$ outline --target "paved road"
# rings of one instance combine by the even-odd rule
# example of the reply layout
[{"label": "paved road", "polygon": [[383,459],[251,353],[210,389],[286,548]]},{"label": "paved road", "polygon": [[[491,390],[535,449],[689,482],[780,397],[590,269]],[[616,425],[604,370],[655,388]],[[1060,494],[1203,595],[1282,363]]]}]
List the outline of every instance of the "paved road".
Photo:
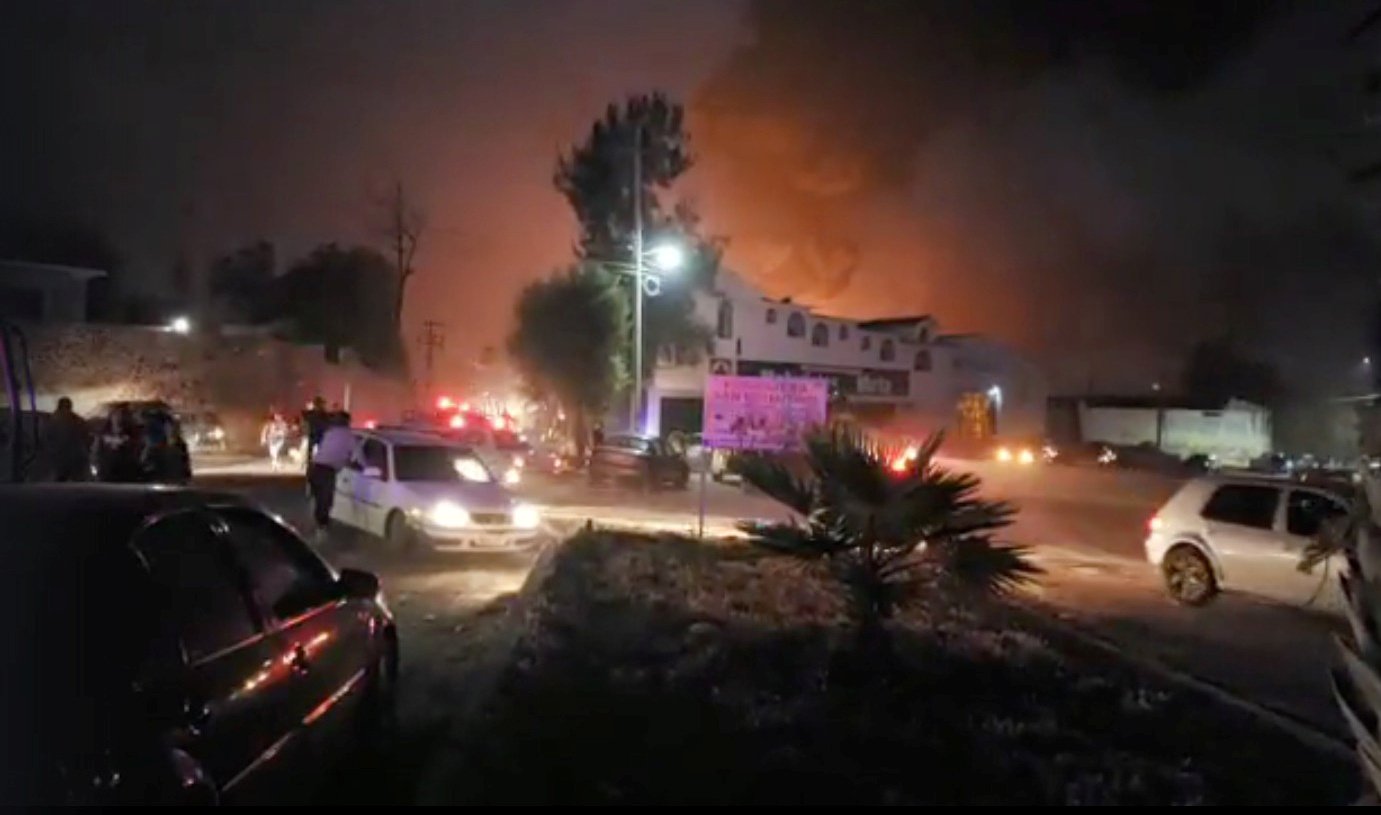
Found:
[{"label": "paved road", "polygon": [[[1140,557],[1146,521],[1177,484],[1171,480],[1131,473],[1087,471],[1056,467],[1004,468],[984,463],[976,467],[991,495],[1016,502],[1021,510],[1010,537],[1033,547],[1046,573],[1031,599],[1135,654],[1151,657],[1291,714],[1324,729],[1341,731],[1326,675],[1335,658],[1331,636],[1339,623],[1247,597],[1227,596],[1205,609],[1183,609],[1166,600],[1154,571]],[[432,558],[421,561],[390,562],[373,545],[332,543],[325,554],[340,565],[360,565],[381,573],[395,602],[403,632],[415,653],[446,653],[449,635],[498,597],[519,587],[528,570],[529,558]],[[691,532],[695,529],[699,491],[647,493],[592,489],[576,481],[525,484],[522,494],[547,508],[559,534],[588,518],[598,523]],[[786,518],[782,509],[765,498],[731,486],[710,483],[705,494],[709,534],[730,533],[737,518]],[[210,480],[244,489],[297,523],[305,522],[305,504],[299,482],[239,476]],[[446,682],[445,661],[463,658],[454,653],[421,666],[423,691],[416,704],[425,706],[426,686],[438,687]]]}]

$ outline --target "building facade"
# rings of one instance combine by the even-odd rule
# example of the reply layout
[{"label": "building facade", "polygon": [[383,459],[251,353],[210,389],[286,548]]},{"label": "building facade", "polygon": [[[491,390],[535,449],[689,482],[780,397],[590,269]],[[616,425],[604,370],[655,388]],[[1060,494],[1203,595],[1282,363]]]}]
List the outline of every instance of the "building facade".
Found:
[{"label": "building facade", "polygon": [[[648,394],[646,431],[655,434],[678,430],[698,432],[702,420],[704,387],[707,375],[820,377],[830,381],[833,412],[845,411],[874,426],[895,425],[917,433],[930,429],[961,429],[992,434],[1035,434],[1043,430],[1046,395],[1043,379],[1035,368],[1002,345],[979,335],[941,335],[937,321],[928,315],[877,320],[857,320],[821,314],[789,300],[771,300],[729,271],[720,271],[714,293],[697,298],[697,315],[714,332],[710,350],[704,358],[680,361],[661,354]],[[977,414],[982,428],[966,427],[965,416]]]},{"label": "building facade", "polygon": [[107,273],[101,270],[24,261],[0,260],[0,317],[39,323],[78,323],[87,321],[90,286],[93,282],[107,277]]}]

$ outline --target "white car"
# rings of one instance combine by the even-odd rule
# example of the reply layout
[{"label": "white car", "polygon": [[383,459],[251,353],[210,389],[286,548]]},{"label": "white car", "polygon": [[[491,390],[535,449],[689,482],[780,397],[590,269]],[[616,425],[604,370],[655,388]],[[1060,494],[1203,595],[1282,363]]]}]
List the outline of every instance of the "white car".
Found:
[{"label": "white car", "polygon": [[479,426],[473,424],[457,428],[442,428],[426,421],[414,421],[398,427],[380,428],[384,430],[403,430],[437,436],[469,448],[505,485],[515,486],[521,483],[527,457],[532,449],[516,432]]},{"label": "white car", "polygon": [[539,542],[543,520],[537,507],[517,501],[471,448],[431,434],[399,430],[360,431],[351,465],[338,472],[335,499],[331,513],[332,521],[378,537],[400,551],[418,545],[438,551],[515,551],[531,548]]},{"label": "white car", "polygon": [[1334,490],[1279,479],[1244,477],[1205,476],[1189,480],[1150,520],[1145,549],[1148,561],[1159,568],[1170,596],[1182,604],[1196,606],[1208,603],[1222,589],[1231,589],[1335,613],[1343,608],[1338,578],[1347,561],[1338,555],[1307,573],[1298,569],[1303,555],[1325,521],[1349,513],[1348,499]]}]

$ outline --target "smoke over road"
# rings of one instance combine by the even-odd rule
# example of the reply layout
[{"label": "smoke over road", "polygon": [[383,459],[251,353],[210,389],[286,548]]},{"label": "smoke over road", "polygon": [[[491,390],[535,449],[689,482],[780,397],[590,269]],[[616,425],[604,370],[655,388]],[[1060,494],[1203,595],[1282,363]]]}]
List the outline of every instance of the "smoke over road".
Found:
[{"label": "smoke over road", "polygon": [[964,3],[758,0],[748,15],[753,36],[691,100],[704,207],[710,226],[731,236],[727,261],[770,290],[846,314],[935,312],[948,330],[989,330],[1054,361],[1057,388],[1097,377],[1097,387],[1129,386],[1169,375],[1183,348],[1204,335],[1228,330],[1295,372],[1317,373],[1359,346],[1380,253],[1372,225],[1340,168],[1331,137],[1357,119],[1357,58],[1341,41],[1367,4],[1204,3],[992,0]]}]

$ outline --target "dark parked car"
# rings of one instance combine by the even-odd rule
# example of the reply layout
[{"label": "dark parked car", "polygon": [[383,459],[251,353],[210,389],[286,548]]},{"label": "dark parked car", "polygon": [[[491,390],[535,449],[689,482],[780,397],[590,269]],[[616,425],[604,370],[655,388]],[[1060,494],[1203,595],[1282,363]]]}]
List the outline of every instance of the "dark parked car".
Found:
[{"label": "dark parked car", "polygon": [[3,628],[8,665],[0,680],[0,723],[6,767],[0,775],[0,804],[284,803],[301,801],[315,793],[318,779],[354,746],[377,743],[390,720],[397,661],[396,631],[373,574],[351,570],[335,571],[278,520],[238,498],[199,491],[132,485],[67,484],[0,487],[0,556],[4,557]]},{"label": "dark parked car", "polygon": [[629,435],[608,437],[591,452],[588,470],[589,482],[596,486],[612,482],[633,484],[648,489],[667,487],[685,489],[689,484],[690,469],[685,457],[673,450],[661,439]]}]

